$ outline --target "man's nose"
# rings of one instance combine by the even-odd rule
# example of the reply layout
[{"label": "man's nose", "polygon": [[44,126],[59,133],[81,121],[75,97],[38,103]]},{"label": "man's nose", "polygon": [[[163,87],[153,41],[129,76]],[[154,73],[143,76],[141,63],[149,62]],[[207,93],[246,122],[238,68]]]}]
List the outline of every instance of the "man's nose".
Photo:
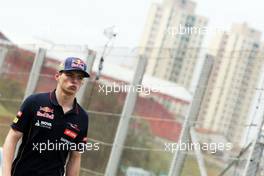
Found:
[{"label": "man's nose", "polygon": [[71,81],[76,82],[78,82],[79,78],[77,77],[71,77]]}]

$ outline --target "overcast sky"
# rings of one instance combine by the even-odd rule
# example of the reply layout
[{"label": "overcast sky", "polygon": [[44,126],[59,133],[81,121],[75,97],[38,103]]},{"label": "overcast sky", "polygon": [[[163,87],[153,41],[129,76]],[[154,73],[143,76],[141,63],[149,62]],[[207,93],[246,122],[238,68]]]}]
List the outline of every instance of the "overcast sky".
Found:
[{"label": "overcast sky", "polygon": [[[0,0],[1,4],[0,9],[0,30],[6,34],[15,42],[27,44],[32,42],[31,38],[40,38],[50,40],[57,43],[72,44],[87,44],[92,47],[97,46],[103,46],[107,40],[102,33],[104,28],[114,25],[118,28],[119,34],[115,42],[116,46],[134,47],[138,45],[139,41],[150,5],[154,0],[71,0],[64,1],[60,0],[47,0],[43,1],[35,0]],[[209,18],[209,27],[228,29],[233,22],[248,22],[251,26],[264,32],[264,25],[263,20],[264,14],[262,8],[262,1],[256,0],[196,0],[197,4],[197,14],[204,16]]]}]

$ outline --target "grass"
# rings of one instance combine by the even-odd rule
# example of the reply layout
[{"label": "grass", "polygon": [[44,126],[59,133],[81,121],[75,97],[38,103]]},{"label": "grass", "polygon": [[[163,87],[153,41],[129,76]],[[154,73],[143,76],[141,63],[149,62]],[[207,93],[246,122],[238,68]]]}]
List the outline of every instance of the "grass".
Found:
[{"label": "grass", "polygon": [[185,160],[183,169],[182,174],[182,176],[200,176],[199,169],[196,159],[190,156],[187,156],[186,160]]},{"label": "grass", "polygon": [[[193,156],[188,156],[185,161],[185,164],[184,164],[182,176],[200,176],[200,173],[198,164],[196,158]],[[206,165],[207,174],[210,176],[216,176],[220,173],[221,169],[211,163],[207,163],[206,161],[205,165]]]}]

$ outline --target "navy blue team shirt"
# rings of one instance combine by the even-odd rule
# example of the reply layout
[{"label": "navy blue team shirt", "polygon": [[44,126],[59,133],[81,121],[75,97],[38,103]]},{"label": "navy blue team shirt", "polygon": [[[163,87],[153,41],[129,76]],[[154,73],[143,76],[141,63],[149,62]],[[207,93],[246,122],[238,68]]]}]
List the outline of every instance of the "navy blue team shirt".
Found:
[{"label": "navy blue team shirt", "polygon": [[87,141],[88,119],[88,115],[84,109],[79,105],[75,98],[73,109],[65,113],[64,114],[62,107],[58,104],[54,90],[54,92],[34,94],[28,97],[22,104],[18,113],[11,126],[14,129],[23,133],[22,142],[19,148],[17,156],[12,165],[12,176],[61,176],[65,173],[64,168],[69,151],[78,151],[82,150],[81,146],[85,145]]}]

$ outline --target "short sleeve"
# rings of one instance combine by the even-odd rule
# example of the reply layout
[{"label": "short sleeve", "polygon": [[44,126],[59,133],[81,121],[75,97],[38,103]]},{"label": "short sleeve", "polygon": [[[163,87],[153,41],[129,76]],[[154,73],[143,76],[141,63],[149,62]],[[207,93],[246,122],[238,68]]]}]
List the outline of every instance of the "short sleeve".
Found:
[{"label": "short sleeve", "polygon": [[80,132],[76,138],[75,143],[77,146],[76,151],[84,151],[85,149],[85,147],[84,147],[87,143],[88,138],[87,137],[88,133],[89,119],[87,113],[84,118],[86,119],[83,124],[83,126]]},{"label": "short sleeve", "polygon": [[12,128],[19,131],[24,133],[25,132],[29,129],[30,125],[30,119],[32,118],[33,100],[33,95],[32,95],[25,99],[25,100],[20,107],[19,111],[18,112],[11,125]]},{"label": "short sleeve", "polygon": [[88,123],[87,126],[84,130],[81,131],[77,137],[76,142],[76,144],[80,144],[81,143],[86,144],[87,143],[87,139],[88,127]]}]

